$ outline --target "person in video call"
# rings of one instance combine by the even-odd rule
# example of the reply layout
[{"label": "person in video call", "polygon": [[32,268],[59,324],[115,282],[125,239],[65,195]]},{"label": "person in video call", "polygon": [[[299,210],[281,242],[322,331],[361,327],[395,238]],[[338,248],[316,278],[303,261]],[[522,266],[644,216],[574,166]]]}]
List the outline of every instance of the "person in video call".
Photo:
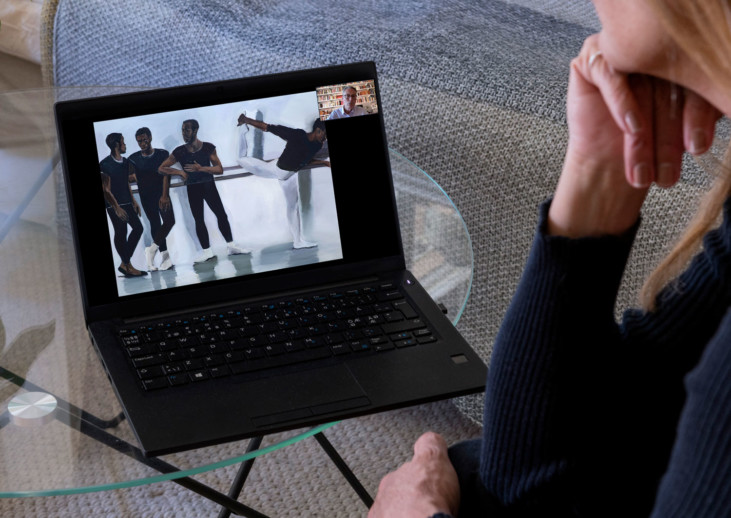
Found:
[{"label": "person in video call", "polygon": [[356,105],[357,97],[357,90],[352,86],[345,86],[342,91],[342,105],[330,113],[328,120],[346,118],[364,115],[368,113],[363,107]]},{"label": "person in video call", "polygon": [[153,243],[145,249],[145,253],[148,271],[153,271],[157,270],[154,264],[155,255],[160,251],[162,258],[159,270],[167,270],[173,267],[172,261],[168,252],[166,238],[175,223],[175,218],[169,194],[170,176],[159,174],[159,168],[169,155],[167,150],[153,148],[151,131],[146,126],[137,130],[135,137],[140,150],[130,155],[129,160],[134,167],[134,175],[136,179],[142,207],[150,224]]},{"label": "person in video call", "polygon": [[522,277],[497,337],[487,379],[482,440],[462,442],[448,450],[443,438],[430,432],[416,440],[413,459],[383,479],[369,517],[425,518],[429,516],[490,517],[729,517],[731,507],[731,145],[693,221],[668,256],[645,282],[640,309],[627,310],[619,324],[614,317],[615,298],[640,221],[640,211],[651,184],[667,189],[679,181],[684,149],[696,156],[709,150],[719,114],[731,115],[731,2],[720,0],[594,0],[603,30],[587,39],[571,65],[567,95],[568,145],[562,173],[553,198],[542,205],[537,233]]},{"label": "person in video call", "polygon": [[[229,221],[214,180],[214,175],[223,175],[223,168],[216,152],[216,147],[211,143],[203,142],[197,138],[199,123],[194,119],[183,121],[182,134],[185,144],[174,149],[172,153],[160,166],[159,172],[166,175],[179,175],[186,184],[187,192],[192,214],[195,221],[196,233],[202,248],[201,253],[194,259],[194,263],[201,263],[212,259],[214,255],[211,249],[208,231],[204,219],[204,200],[218,220],[218,227],[227,244],[228,255],[247,254],[252,250],[243,248],[234,242]],[[177,163],[181,164],[182,170],[171,167]]]},{"label": "person in video call", "polygon": [[[148,274],[137,269],[130,262],[135,249],[142,235],[143,227],[139,218],[140,209],[131,192],[130,177],[132,170],[129,160],[122,156],[126,151],[126,145],[122,133],[110,133],[106,138],[106,143],[111,153],[100,162],[100,167],[104,197],[107,211],[114,230],[114,246],[121,260],[118,270],[126,277],[137,277]],[[131,233],[127,234],[127,225],[131,226]]]},{"label": "person in video call", "polygon": [[[278,179],[285,197],[288,225],[293,238],[293,249],[313,248],[318,244],[306,241],[303,236],[300,213],[299,182],[296,174],[304,167],[330,167],[330,161],[315,159],[315,155],[321,150],[326,139],[325,127],[323,121],[316,119],[310,132],[300,129],[295,129],[280,125],[269,124],[249,118],[244,113],[238,117],[239,135],[239,153],[238,162],[241,167],[254,175],[266,178]],[[286,141],[286,145],[278,160],[269,162],[248,156],[248,147],[246,136],[250,125],[265,132],[269,132]]]}]

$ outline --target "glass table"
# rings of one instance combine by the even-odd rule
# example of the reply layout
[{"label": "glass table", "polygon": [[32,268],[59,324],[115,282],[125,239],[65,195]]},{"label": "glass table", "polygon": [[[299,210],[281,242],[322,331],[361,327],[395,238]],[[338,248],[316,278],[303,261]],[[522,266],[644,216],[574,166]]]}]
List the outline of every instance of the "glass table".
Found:
[{"label": "glass table", "polygon": [[[0,498],[36,497],[117,489],[172,480],[222,505],[224,509],[246,516],[264,516],[236,500],[255,457],[312,437],[318,441],[367,505],[371,499],[322,433],[338,423],[327,423],[318,427],[154,458],[142,456],[84,328],[73,246],[68,224],[52,109],[54,101],[119,93],[126,89],[94,87],[32,90],[0,94],[0,294],[0,458]],[[458,210],[436,182],[395,150],[390,153],[407,265],[456,325],[466,305],[472,280],[473,266],[471,240]],[[242,464],[227,496],[190,477],[235,464]],[[54,394],[56,405],[47,406],[43,399],[34,399],[35,393]]]}]

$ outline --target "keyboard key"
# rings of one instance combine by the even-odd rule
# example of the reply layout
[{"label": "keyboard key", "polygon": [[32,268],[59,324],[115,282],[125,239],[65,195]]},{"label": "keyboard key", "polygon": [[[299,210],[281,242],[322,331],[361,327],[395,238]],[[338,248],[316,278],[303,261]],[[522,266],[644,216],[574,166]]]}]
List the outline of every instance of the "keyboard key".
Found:
[{"label": "keyboard key", "polygon": [[137,369],[151,366],[165,364],[168,360],[167,355],[160,353],[139,357],[132,360],[134,365]]},{"label": "keyboard key", "polygon": [[393,290],[389,291],[378,293],[377,298],[380,302],[395,300],[403,298],[403,294],[397,290]]},{"label": "keyboard key", "polygon": [[394,349],[395,347],[392,342],[385,341],[384,342],[373,345],[372,344],[372,349],[377,352],[380,352]]},{"label": "keyboard key", "polygon": [[361,352],[370,351],[371,349],[371,345],[366,341],[354,341],[349,343],[350,347],[353,352]]},{"label": "keyboard key", "polygon": [[413,319],[418,317],[418,315],[414,309],[410,305],[406,300],[401,300],[393,302],[393,307],[402,313],[406,319]]},{"label": "keyboard key", "polygon": [[190,371],[189,376],[192,381],[201,381],[206,380],[210,378],[210,376],[208,372],[204,370],[200,371],[191,372]]},{"label": "keyboard key", "polygon": [[137,370],[139,377],[143,380],[149,380],[156,377],[161,377],[165,374],[161,366],[151,366],[151,367],[139,369]]},{"label": "keyboard key", "polygon": [[417,343],[416,339],[410,338],[411,339],[402,340],[394,342],[394,344],[397,348],[401,348],[413,346],[417,345]]},{"label": "keyboard key", "polygon": [[127,351],[130,357],[134,358],[143,356],[147,356],[158,352],[156,345],[152,344],[144,344],[142,345],[133,345],[128,347]]},{"label": "keyboard key", "polygon": [[146,379],[142,380],[142,385],[144,390],[148,391],[155,390],[168,387],[170,384],[167,378],[163,377],[157,377],[159,378]]},{"label": "keyboard key", "polygon": [[395,333],[399,333],[405,331],[412,331],[410,330],[425,328],[426,326],[423,321],[417,318],[394,323],[385,324],[381,326],[384,333],[389,335]]}]

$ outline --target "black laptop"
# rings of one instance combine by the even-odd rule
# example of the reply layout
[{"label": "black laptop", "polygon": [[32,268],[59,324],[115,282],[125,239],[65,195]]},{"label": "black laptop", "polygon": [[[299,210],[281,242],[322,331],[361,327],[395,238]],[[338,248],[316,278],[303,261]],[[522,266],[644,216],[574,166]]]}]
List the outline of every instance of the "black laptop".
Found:
[{"label": "black laptop", "polygon": [[77,257],[84,312],[91,338],[145,455],[159,455],[482,391],[487,368],[405,266],[375,64],[356,64],[57,103],[55,111]]}]

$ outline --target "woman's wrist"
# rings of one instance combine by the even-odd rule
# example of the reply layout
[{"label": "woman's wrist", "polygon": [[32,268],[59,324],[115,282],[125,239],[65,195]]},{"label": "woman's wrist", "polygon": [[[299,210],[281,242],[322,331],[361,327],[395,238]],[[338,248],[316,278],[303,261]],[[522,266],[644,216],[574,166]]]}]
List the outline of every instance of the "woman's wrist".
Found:
[{"label": "woman's wrist", "polygon": [[574,238],[622,234],[636,223],[642,205],[648,189],[640,189],[630,186],[625,178],[623,169],[617,163],[615,171],[604,162],[593,158],[577,156],[568,150],[563,170],[549,211],[547,228],[549,235],[557,235]]}]

